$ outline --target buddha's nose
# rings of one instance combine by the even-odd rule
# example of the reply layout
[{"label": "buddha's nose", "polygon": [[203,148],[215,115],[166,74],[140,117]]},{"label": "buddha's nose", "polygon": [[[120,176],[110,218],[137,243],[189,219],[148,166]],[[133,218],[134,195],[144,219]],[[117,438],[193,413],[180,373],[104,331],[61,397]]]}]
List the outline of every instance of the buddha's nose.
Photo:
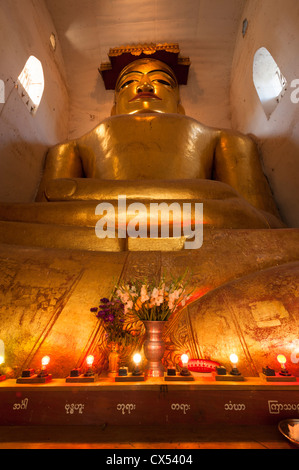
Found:
[{"label": "buddha's nose", "polygon": [[151,81],[148,77],[144,76],[140,81],[136,88],[137,89],[137,93],[146,92],[154,92],[154,87]]}]

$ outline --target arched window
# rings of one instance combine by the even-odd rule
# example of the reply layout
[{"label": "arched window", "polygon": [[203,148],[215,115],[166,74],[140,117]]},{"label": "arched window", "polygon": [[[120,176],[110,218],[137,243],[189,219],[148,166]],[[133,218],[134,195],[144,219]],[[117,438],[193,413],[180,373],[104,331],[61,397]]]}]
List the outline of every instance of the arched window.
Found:
[{"label": "arched window", "polygon": [[253,67],[253,79],[255,87],[268,120],[280,101],[286,90],[287,84],[286,78],[283,75],[274,59],[268,50],[264,46],[255,52]]},{"label": "arched window", "polygon": [[21,97],[31,113],[33,114],[36,112],[39,105],[41,101],[44,89],[44,79],[43,68],[41,63],[35,56],[30,56],[26,63],[24,68],[18,78],[18,90]]},{"label": "arched window", "polygon": [[4,81],[0,79],[0,104],[4,104],[5,102],[5,88]]}]

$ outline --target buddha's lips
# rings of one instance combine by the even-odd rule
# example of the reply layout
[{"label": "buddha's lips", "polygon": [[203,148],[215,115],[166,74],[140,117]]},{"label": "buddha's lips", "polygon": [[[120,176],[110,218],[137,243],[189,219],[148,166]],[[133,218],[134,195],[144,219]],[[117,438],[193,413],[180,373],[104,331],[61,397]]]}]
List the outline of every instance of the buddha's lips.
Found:
[{"label": "buddha's lips", "polygon": [[130,100],[128,101],[131,102],[137,100],[141,98],[148,98],[160,100],[162,99],[158,97],[158,96],[152,93],[142,92]]}]

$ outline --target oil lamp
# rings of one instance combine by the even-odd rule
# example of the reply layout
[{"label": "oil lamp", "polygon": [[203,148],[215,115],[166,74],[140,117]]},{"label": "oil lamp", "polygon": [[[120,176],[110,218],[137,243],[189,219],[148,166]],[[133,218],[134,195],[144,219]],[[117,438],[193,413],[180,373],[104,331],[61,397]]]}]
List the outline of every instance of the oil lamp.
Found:
[{"label": "oil lamp", "polygon": [[142,375],[142,371],[140,366],[141,362],[141,355],[138,353],[136,353],[133,357],[134,367],[133,369],[132,376],[140,376]]},{"label": "oil lamp", "polygon": [[189,358],[187,354],[183,354],[181,357],[181,360],[183,367],[180,373],[181,376],[188,376],[190,375],[190,371],[188,370],[188,366]]},{"label": "oil lamp", "polygon": [[164,377],[164,380],[169,381],[193,381],[194,379],[193,375],[191,373],[188,368],[188,366],[189,358],[187,354],[183,354],[181,357],[181,362],[182,366],[180,367],[181,371],[177,374],[175,369],[173,368],[169,368],[167,369],[167,373]]},{"label": "oil lamp", "polygon": [[229,374],[227,376],[226,373],[226,369],[223,367],[218,367],[216,370],[217,374],[215,376],[216,381],[244,381],[244,378],[237,368],[238,361],[238,357],[235,353],[231,354],[229,358],[232,366],[232,368]]},{"label": "oil lamp", "polygon": [[86,366],[87,366],[85,374],[81,373],[81,368],[75,368],[71,370],[70,375],[66,378],[66,382],[74,383],[78,383],[95,382],[97,378],[97,375],[95,374],[93,369],[94,357],[93,355],[88,355],[86,359]]},{"label": "oil lamp", "polygon": [[[47,366],[49,365],[50,361],[50,357],[48,356],[44,356],[41,361],[41,365],[42,365],[41,369],[38,375],[37,374],[36,382],[39,383],[44,383],[48,382],[52,380],[52,375],[48,373],[48,369]],[[34,380],[34,376],[32,376],[32,380]]]},{"label": "oil lamp", "polygon": [[44,356],[41,361],[42,366],[41,369],[40,374],[39,372],[38,377],[43,378],[48,376],[49,375],[48,373],[47,366],[49,365],[50,361],[50,357],[48,356]]},{"label": "oil lamp", "polygon": [[52,375],[48,373],[48,369],[47,366],[49,365],[50,361],[50,357],[48,356],[44,356],[41,360],[41,368],[38,374],[32,368],[24,369],[22,372],[21,377],[19,377],[16,381],[16,382],[21,384],[28,383],[26,384],[33,383],[46,383],[52,380]]},{"label": "oil lamp", "polygon": [[237,366],[238,360],[238,356],[235,354],[231,354],[230,357],[230,361],[232,365],[232,369],[230,373],[231,375],[236,376],[240,376],[241,374],[238,369]]},{"label": "oil lamp", "polygon": [[41,360],[41,368],[39,372],[40,373],[35,373],[34,369],[29,368],[22,371],[21,377],[17,378],[17,383],[46,383],[52,380],[52,376],[48,371],[48,366],[50,362],[50,357],[48,356],[44,356]]},{"label": "oil lamp", "polygon": [[133,361],[133,367],[132,372],[128,373],[128,367],[124,367],[124,366],[119,368],[118,375],[115,376],[115,381],[118,382],[129,382],[133,381],[135,382],[139,381],[143,381],[145,380],[145,376],[141,366],[142,358],[142,357],[139,353],[135,353],[132,359]]},{"label": "oil lamp", "polygon": [[280,353],[277,357],[277,361],[278,361],[281,367],[281,369],[279,373],[279,375],[284,376],[291,376],[291,375],[286,368],[285,364],[286,364],[287,361],[285,356],[281,354]]},{"label": "oil lamp", "polygon": [[94,375],[93,366],[94,360],[94,356],[92,355],[88,355],[86,359],[87,369],[86,374],[85,372],[84,377],[93,377]]},{"label": "oil lamp", "polygon": [[280,371],[275,373],[275,369],[271,369],[267,366],[266,368],[263,368],[263,372],[261,375],[263,379],[269,382],[296,382],[296,377],[290,373],[287,369],[285,363],[286,365],[287,360],[285,356],[281,354],[277,355],[277,360],[280,365]]}]

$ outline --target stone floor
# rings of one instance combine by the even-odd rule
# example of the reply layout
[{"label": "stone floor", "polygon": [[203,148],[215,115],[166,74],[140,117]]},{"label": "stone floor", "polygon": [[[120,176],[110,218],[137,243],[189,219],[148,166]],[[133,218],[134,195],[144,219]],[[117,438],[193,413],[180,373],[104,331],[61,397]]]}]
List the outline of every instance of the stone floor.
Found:
[{"label": "stone floor", "polygon": [[109,427],[83,426],[66,426],[22,427],[10,426],[12,427],[1,426],[0,431],[0,449],[120,449],[132,450],[145,449],[151,450],[158,449],[196,450],[201,449],[275,449],[285,450],[297,448],[283,437],[275,426],[257,426],[253,427],[245,426],[219,426],[183,427],[176,428],[170,427],[147,427],[131,426],[123,427],[113,426]]}]

